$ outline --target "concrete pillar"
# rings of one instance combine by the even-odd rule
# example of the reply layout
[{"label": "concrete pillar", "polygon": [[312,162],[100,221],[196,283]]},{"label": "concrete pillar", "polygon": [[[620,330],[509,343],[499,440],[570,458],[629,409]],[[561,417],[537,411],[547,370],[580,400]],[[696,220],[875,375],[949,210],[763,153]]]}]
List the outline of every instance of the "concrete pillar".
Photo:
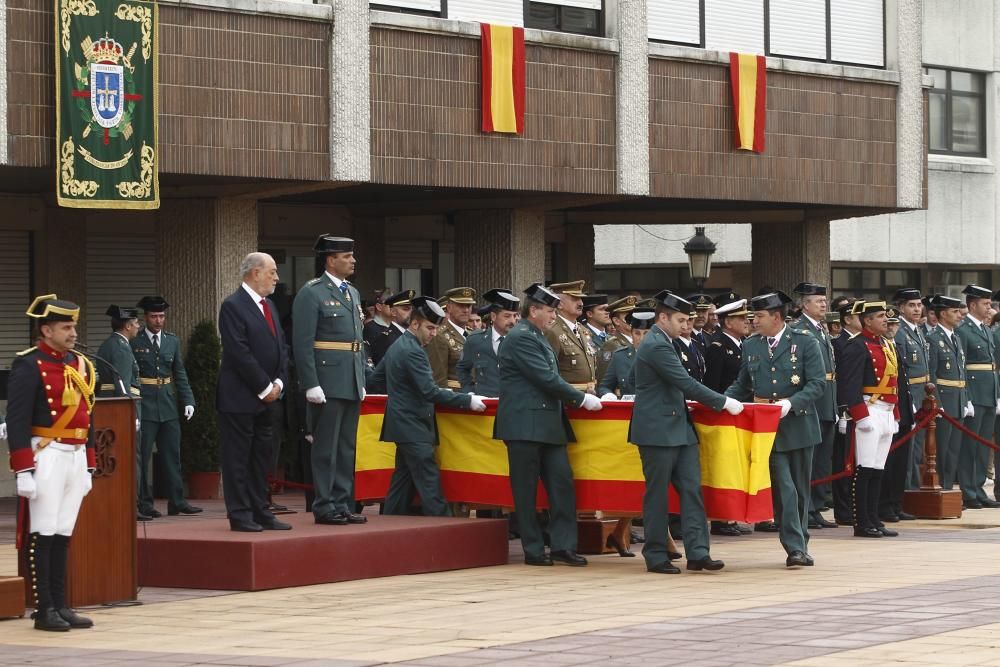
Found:
[{"label": "concrete pillar", "polygon": [[373,291],[385,287],[386,254],[385,249],[385,220],[381,218],[357,218],[353,220],[352,237],[355,241],[355,254],[357,258],[356,272],[351,280],[357,287],[365,300],[373,299]]},{"label": "concrete pillar", "polygon": [[922,16],[923,2],[919,0],[898,0],[886,6],[886,65],[889,70],[896,70],[899,74],[899,84],[896,97],[896,154],[897,176],[896,182],[897,204],[900,208],[926,208],[925,176],[927,163],[927,148],[925,144],[925,94],[922,86],[923,72]]},{"label": "concrete pillar", "polygon": [[565,230],[566,248],[566,281],[581,280],[586,281],[585,290],[593,293],[595,259],[594,242],[595,238],[593,224],[586,224],[574,223],[567,226]]},{"label": "concrete pillar", "polygon": [[168,315],[167,329],[184,339],[199,321],[205,318],[217,323],[218,311],[222,301],[240,285],[239,264],[247,254],[258,249],[258,226],[257,201],[248,199],[199,199],[195,200],[163,200],[157,222],[158,286],[161,294],[171,305]]},{"label": "concrete pillar", "polygon": [[461,211],[455,215],[455,285],[475,287],[480,293],[491,288],[509,288],[517,295],[532,282],[544,282],[545,265],[544,216],[538,212],[506,209]]},{"label": "concrete pillar", "polygon": [[331,180],[364,182],[370,180],[371,166],[370,141],[370,32],[368,3],[357,0],[324,0],[333,7],[333,21],[330,51],[330,91],[337,91],[330,98],[329,149]]},{"label": "concrete pillar", "polygon": [[829,286],[831,278],[830,249],[830,226],[828,220],[814,219],[803,222],[775,223],[752,223],[752,241],[753,293],[766,286],[782,290],[791,295],[791,289],[800,282],[809,281]]},{"label": "concrete pillar", "polygon": [[648,53],[647,0],[618,0],[613,17],[609,16],[613,32],[612,37],[617,37],[621,46],[617,61],[616,94],[617,118],[616,128],[617,164],[617,193],[624,194],[649,195],[649,106],[648,99],[649,76]]}]

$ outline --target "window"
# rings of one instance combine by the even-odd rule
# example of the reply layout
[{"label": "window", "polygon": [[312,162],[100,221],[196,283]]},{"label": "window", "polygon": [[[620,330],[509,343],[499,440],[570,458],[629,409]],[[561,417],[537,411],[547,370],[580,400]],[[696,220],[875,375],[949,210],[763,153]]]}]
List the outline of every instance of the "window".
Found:
[{"label": "window", "polygon": [[905,287],[921,288],[920,281],[921,273],[919,269],[882,269],[866,267],[835,267],[832,271],[832,291],[831,298],[842,295],[873,300],[886,299],[891,299],[896,290]]},{"label": "window", "polygon": [[985,156],[986,132],[985,107],[985,77],[983,73],[935,68],[928,68],[924,71],[935,79],[929,95],[929,116],[930,138],[929,149],[930,153],[981,156]]},{"label": "window", "polygon": [[371,10],[380,10],[414,14],[437,17],[446,17],[446,12],[447,0],[369,0],[369,6]]},{"label": "window", "polygon": [[601,0],[553,0],[549,2],[537,2],[530,0],[525,0],[525,26],[531,28],[598,36],[603,34],[603,18],[601,8],[602,4]]}]

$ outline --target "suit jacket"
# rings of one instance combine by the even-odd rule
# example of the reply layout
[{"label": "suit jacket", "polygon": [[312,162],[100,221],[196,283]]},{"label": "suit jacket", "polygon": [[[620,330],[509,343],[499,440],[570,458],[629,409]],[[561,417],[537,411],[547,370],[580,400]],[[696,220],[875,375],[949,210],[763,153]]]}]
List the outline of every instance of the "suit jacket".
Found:
[{"label": "suit jacket", "polygon": [[284,387],[288,386],[288,356],[283,331],[277,324],[277,310],[269,298],[266,303],[271,312],[276,332],[272,333],[260,308],[246,290],[241,287],[223,301],[219,314],[219,328],[222,341],[222,360],[217,381],[216,404],[218,411],[245,414],[255,414],[266,410],[266,404],[257,396],[276,379],[280,379]]},{"label": "suit jacket", "polygon": [[725,396],[709,389],[690,376],[681,363],[671,339],[658,326],[654,326],[643,339],[637,351],[635,367],[636,396],[629,428],[629,442],[642,446],[681,446],[699,443],[687,410],[685,399],[697,401],[715,410],[721,410],[725,403]]},{"label": "suit jacket", "polygon": [[364,341],[369,345],[369,355],[373,364],[376,365],[381,361],[389,347],[404,333],[397,327],[390,323],[389,327],[384,327],[373,319],[364,325],[363,332]]},{"label": "suit jacket", "polygon": [[789,324],[794,328],[807,331],[819,342],[823,359],[827,380],[824,391],[816,405],[821,421],[837,421],[837,390],[835,380],[835,356],[831,338],[825,327],[821,324],[822,329],[817,329],[806,317],[803,316]]},{"label": "suit jacket", "polygon": [[994,364],[994,345],[992,332],[988,328],[974,323],[966,316],[956,328],[955,332],[965,352],[968,400],[972,401],[974,405],[995,408],[1000,394]]},{"label": "suit jacket", "polygon": [[500,349],[500,399],[494,424],[494,439],[509,441],[526,441],[562,445],[576,440],[563,408],[563,403],[576,407],[582,404],[585,394],[568,383],[560,376],[555,355],[543,332],[527,320],[522,320],[511,330]]},{"label": "suit jacket", "polygon": [[118,397],[125,396],[137,398],[140,394],[139,372],[138,365],[128,340],[122,335],[116,332],[111,334],[101,345],[98,350],[96,363],[99,379],[99,384],[97,393],[98,397]]},{"label": "suit jacket", "polygon": [[742,357],[742,345],[736,343],[727,335],[720,330],[712,339],[707,349],[705,357],[706,370],[703,382],[707,386],[717,392],[723,392],[738,378]]},{"label": "suit jacket", "polygon": [[498,357],[494,351],[492,338],[493,328],[489,326],[487,329],[470,334],[465,342],[460,360],[456,365],[456,371],[459,380],[461,391],[489,397],[498,397],[500,389],[500,374]]},{"label": "suit jacket", "polygon": [[380,439],[387,442],[409,442],[432,443],[436,442],[435,404],[469,409],[472,396],[439,388],[435,383],[426,352],[416,337],[408,332],[398,339],[375,369],[371,382],[373,386],[385,386],[388,396]]},{"label": "suit jacket", "polygon": [[692,378],[699,382],[703,382],[705,375],[705,359],[700,345],[693,339],[690,345],[679,338],[675,338],[672,342],[676,353],[685,369]]}]

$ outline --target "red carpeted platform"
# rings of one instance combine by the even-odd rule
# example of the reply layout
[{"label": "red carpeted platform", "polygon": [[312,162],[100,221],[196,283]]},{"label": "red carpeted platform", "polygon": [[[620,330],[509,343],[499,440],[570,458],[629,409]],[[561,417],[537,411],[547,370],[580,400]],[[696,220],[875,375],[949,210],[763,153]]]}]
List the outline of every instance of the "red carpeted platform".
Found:
[{"label": "red carpeted platform", "polygon": [[508,562],[507,520],[384,516],[370,516],[368,524],[341,526],[316,525],[311,514],[302,513],[278,517],[293,525],[293,530],[246,533],[231,532],[226,519],[193,520],[186,522],[151,522],[139,529],[138,550],[139,585],[148,586],[253,591],[370,578],[500,565]]}]

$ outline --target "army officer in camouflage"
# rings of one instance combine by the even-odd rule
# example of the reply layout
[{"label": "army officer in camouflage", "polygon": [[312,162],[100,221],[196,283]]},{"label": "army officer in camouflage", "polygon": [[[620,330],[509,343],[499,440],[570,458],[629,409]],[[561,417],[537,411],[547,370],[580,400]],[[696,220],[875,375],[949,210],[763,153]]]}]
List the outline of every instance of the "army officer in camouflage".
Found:
[{"label": "army officer in camouflage", "polygon": [[366,517],[353,512],[353,490],[357,429],[361,403],[365,395],[366,357],[363,344],[363,317],[358,290],[346,280],[355,271],[354,240],[322,234],[317,240],[313,250],[323,259],[324,273],[304,285],[293,301],[293,349],[300,385],[306,394],[310,430],[313,435],[311,462],[315,496],[312,509],[316,523],[332,525],[367,522]]},{"label": "army officer in camouflage", "polygon": [[488,310],[492,321],[485,329],[471,333],[466,339],[461,358],[456,366],[461,392],[477,394],[488,397],[498,397],[500,389],[500,374],[498,357],[499,349],[506,337],[519,320],[518,309],[521,301],[507,290],[493,289],[484,293],[483,297],[489,303]]}]

